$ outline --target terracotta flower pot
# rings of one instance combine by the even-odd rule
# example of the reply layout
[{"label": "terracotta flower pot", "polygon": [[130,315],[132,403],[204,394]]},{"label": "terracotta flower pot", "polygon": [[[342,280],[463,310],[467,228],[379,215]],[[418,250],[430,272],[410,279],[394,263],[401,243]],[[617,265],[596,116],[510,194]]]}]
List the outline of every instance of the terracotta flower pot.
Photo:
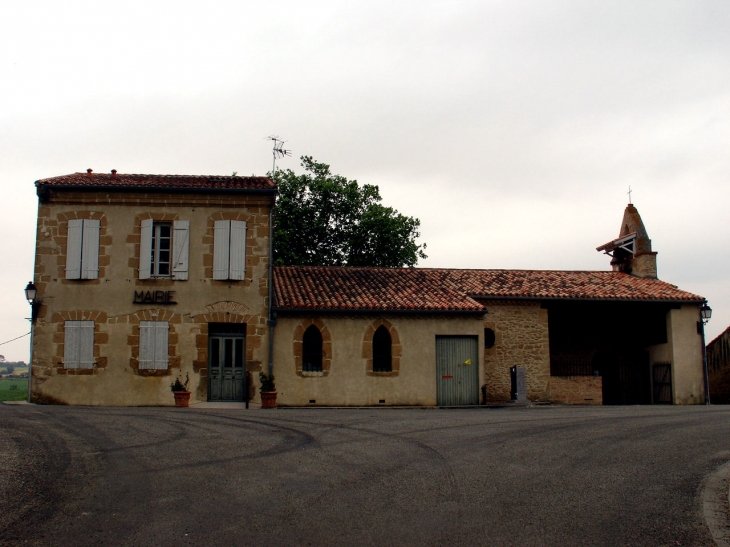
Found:
[{"label": "terracotta flower pot", "polygon": [[189,407],[189,399],[192,392],[186,391],[175,391],[173,393],[175,400],[175,407]]},{"label": "terracotta flower pot", "polygon": [[276,400],[277,392],[261,392],[261,408],[276,408]]}]

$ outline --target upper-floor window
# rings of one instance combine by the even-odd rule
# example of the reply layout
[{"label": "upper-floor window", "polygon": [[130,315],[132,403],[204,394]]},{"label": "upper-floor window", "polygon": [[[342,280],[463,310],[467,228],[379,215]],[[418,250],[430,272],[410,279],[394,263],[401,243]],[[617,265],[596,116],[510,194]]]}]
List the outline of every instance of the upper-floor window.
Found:
[{"label": "upper-floor window", "polygon": [[214,234],[214,253],[213,280],[245,280],[246,266],[246,222],[233,220],[216,220]]},{"label": "upper-floor window", "polygon": [[188,280],[189,231],[189,221],[183,220],[177,220],[173,222],[157,222],[151,219],[143,219],[141,223],[140,256],[139,279],[146,279],[160,277],[171,277],[178,280]]},{"label": "upper-floor window", "polygon": [[98,260],[99,256],[99,245],[100,221],[96,219],[70,219],[68,223],[66,265],[66,279],[97,279],[99,272]]}]

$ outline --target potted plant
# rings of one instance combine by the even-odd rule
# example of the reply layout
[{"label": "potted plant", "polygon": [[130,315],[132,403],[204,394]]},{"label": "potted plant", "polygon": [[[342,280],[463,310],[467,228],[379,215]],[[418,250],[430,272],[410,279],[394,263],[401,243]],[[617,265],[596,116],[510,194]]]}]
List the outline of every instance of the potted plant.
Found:
[{"label": "potted plant", "polygon": [[184,383],[180,381],[179,376],[174,382],[170,384],[170,388],[173,393],[175,400],[175,407],[189,407],[189,399],[191,394],[188,390],[189,376],[186,372],[186,378]]},{"label": "potted plant", "polygon": [[276,408],[276,398],[277,394],[273,374],[269,375],[263,372],[259,372],[259,377],[261,384],[260,388],[261,400],[261,408]]}]

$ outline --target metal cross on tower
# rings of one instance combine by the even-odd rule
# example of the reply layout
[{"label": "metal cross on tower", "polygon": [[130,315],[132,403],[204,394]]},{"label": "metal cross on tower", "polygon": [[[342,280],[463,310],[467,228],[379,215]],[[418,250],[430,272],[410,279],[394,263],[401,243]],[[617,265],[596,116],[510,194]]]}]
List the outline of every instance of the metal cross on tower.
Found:
[{"label": "metal cross on tower", "polygon": [[631,206],[632,202],[631,194],[632,192],[631,187],[629,185],[629,189],[627,193],[628,193],[629,197],[629,203]]}]

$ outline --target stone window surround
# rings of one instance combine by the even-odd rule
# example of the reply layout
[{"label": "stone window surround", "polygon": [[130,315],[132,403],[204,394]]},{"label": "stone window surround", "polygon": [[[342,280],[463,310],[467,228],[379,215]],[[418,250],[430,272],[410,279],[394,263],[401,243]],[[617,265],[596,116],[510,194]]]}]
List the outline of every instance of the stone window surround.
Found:
[{"label": "stone window surround", "polygon": [[[368,376],[391,377],[399,375],[400,363],[400,358],[402,354],[402,348],[397,331],[390,322],[382,318],[378,318],[369,325],[365,332],[362,345],[362,356],[366,361],[366,373]],[[373,352],[372,343],[375,331],[381,326],[385,327],[389,332],[391,339],[391,352],[392,364],[391,371],[387,372],[377,372],[373,371]]]},{"label": "stone window surround", "polygon": [[[182,365],[180,356],[175,355],[179,338],[174,325],[182,322],[182,315],[163,309],[149,309],[138,311],[127,316],[128,320],[132,327],[132,331],[128,338],[127,343],[131,350],[130,367],[134,374],[145,377],[151,377],[170,376],[176,373],[175,369],[180,370]],[[140,321],[167,321],[169,326],[168,345],[168,369],[139,369]]]},{"label": "stone window surround", "polygon": [[[104,213],[93,211],[71,211],[56,214],[56,227],[48,223],[43,227],[45,231],[41,234],[39,229],[38,239],[42,241],[46,237],[52,237],[57,243],[60,251],[57,257],[57,280],[64,284],[74,283],[99,284],[106,274],[106,268],[111,262],[111,257],[107,252],[107,247],[112,245],[112,237],[107,235],[107,218]],[[99,270],[97,279],[66,279],[66,266],[68,235],[68,221],[77,219],[90,220],[100,220],[99,235],[98,266]]]},{"label": "stone window surround", "polygon": [[[296,374],[301,377],[325,377],[329,375],[332,357],[332,342],[330,333],[323,321],[318,318],[315,319],[309,318],[301,321],[294,331],[293,344],[293,350]],[[302,370],[303,354],[303,336],[305,331],[312,325],[319,329],[322,339],[322,349],[323,355],[321,372],[306,372]]]},{"label": "stone window surround", "polygon": [[[203,238],[203,248],[207,246],[208,251],[203,254],[203,258],[204,274],[206,279],[210,279],[212,286],[221,285],[230,285],[234,284],[249,287],[252,283],[252,274],[253,270],[252,265],[256,242],[255,237],[254,228],[251,224],[253,220],[253,215],[246,213],[222,212],[218,212],[211,215],[207,218],[207,223],[206,232]],[[213,280],[215,225],[216,220],[229,220],[242,221],[246,222],[246,239],[245,274],[243,280]]]},{"label": "stone window surround", "polygon": [[[55,369],[55,373],[61,375],[95,375],[108,366],[108,358],[101,353],[109,340],[109,334],[103,326],[107,324],[107,316],[104,312],[92,310],[76,310],[54,313],[51,321],[56,323],[56,331],[53,337],[53,341],[56,347],[52,368]],[[65,368],[64,364],[65,334],[65,321],[94,321],[94,340],[93,353],[95,360],[93,368],[87,369]]]},{"label": "stone window surround", "polygon": [[139,272],[141,245],[141,224],[142,220],[151,219],[155,222],[170,223],[179,219],[179,214],[167,213],[148,212],[139,214],[135,216],[134,224],[132,233],[127,236],[126,243],[134,245],[133,256],[128,260],[128,265],[133,271],[132,275],[135,285],[160,286],[169,286],[173,285],[174,281],[171,277],[153,277],[149,279],[139,279]]}]

